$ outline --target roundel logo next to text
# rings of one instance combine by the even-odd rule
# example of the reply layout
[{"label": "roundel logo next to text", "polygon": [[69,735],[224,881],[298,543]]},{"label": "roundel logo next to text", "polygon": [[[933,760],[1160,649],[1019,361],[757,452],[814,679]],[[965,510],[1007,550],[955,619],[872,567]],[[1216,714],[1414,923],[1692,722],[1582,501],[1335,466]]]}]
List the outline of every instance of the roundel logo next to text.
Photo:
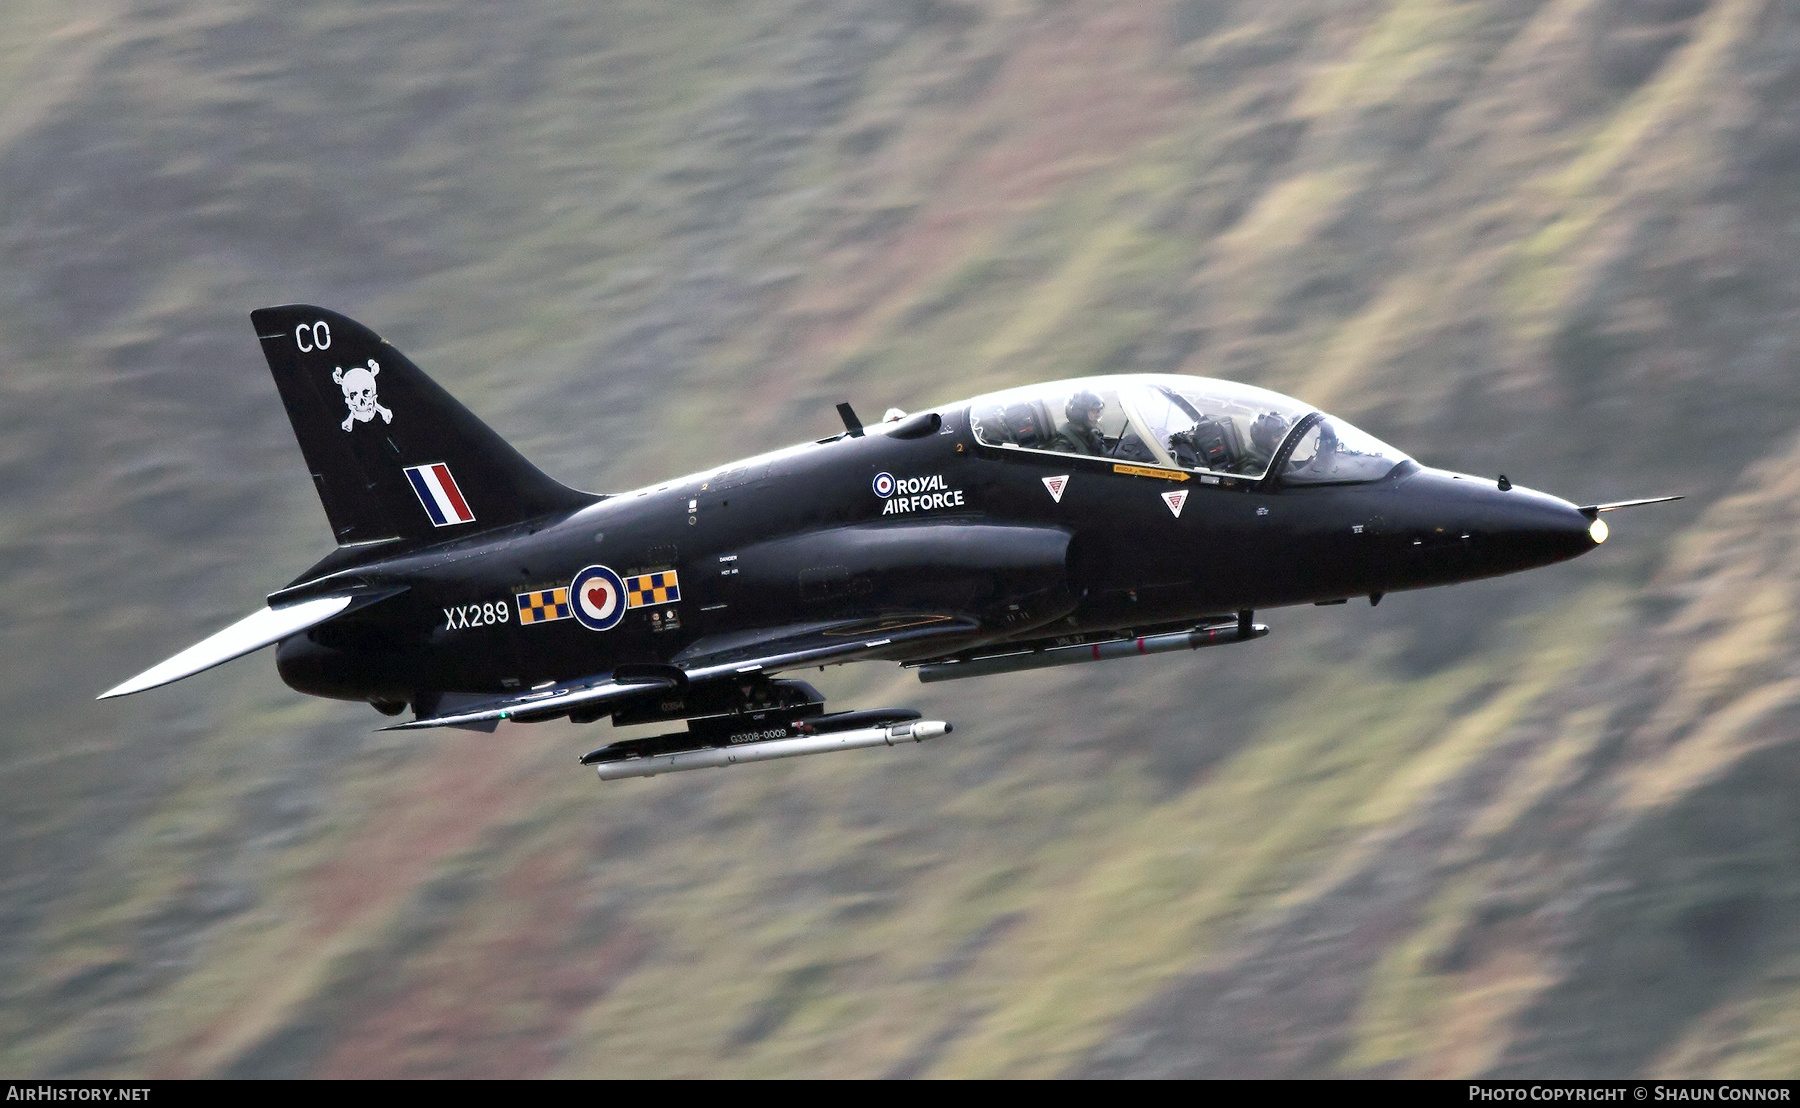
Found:
[{"label": "roundel logo next to text", "polygon": [[873,481],[872,488],[875,495],[881,498],[888,498],[894,494],[896,485],[895,478],[889,473],[883,472],[876,475]]},{"label": "roundel logo next to text", "polygon": [[596,565],[581,570],[573,579],[570,589],[571,610],[576,620],[583,626],[596,631],[610,630],[622,620],[626,608],[622,580],[608,567]]}]

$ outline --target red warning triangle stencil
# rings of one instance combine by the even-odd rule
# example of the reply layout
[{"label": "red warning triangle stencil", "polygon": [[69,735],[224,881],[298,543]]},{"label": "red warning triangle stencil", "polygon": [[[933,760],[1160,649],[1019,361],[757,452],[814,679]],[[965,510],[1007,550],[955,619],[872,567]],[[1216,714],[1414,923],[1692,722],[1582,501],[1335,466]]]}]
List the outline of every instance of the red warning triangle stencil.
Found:
[{"label": "red warning triangle stencil", "polygon": [[1162,498],[1176,518],[1179,518],[1186,500],[1189,494],[1187,490],[1181,490],[1160,494]]},{"label": "red warning triangle stencil", "polygon": [[1060,500],[1069,480],[1069,474],[1042,478],[1043,483],[1056,503],[1060,503]]}]

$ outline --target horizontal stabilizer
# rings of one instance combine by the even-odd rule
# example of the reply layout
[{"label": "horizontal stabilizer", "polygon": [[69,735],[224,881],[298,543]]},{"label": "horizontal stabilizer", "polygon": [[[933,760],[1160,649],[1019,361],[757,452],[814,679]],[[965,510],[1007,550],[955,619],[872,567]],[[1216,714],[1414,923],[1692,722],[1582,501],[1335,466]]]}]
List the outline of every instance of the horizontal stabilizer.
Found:
[{"label": "horizontal stabilizer", "polygon": [[101,694],[97,699],[119,697],[174,682],[252,652],[326,621],[341,613],[356,597],[334,596],[307,601],[281,608],[260,610],[129,680]]}]

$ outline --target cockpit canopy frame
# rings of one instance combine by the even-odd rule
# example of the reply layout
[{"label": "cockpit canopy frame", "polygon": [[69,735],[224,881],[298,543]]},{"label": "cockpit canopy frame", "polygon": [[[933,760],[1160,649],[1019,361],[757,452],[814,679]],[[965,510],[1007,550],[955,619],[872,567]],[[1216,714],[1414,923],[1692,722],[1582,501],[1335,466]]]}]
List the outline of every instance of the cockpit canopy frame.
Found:
[{"label": "cockpit canopy frame", "polygon": [[979,444],[993,448],[1086,457],[1105,462],[1136,464],[1198,473],[1206,483],[1253,485],[1264,481],[1276,460],[1283,457],[1282,484],[1350,483],[1379,479],[1407,456],[1329,415],[1309,420],[1314,408],[1279,393],[1233,382],[1176,374],[1138,374],[1082,378],[1021,387],[978,397],[970,403],[970,425]]}]

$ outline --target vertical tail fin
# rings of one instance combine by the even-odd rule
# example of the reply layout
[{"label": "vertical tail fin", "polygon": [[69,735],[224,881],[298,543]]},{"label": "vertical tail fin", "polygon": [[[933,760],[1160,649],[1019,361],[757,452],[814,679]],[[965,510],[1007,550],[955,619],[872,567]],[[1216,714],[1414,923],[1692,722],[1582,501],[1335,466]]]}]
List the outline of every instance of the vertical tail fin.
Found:
[{"label": "vertical tail fin", "polygon": [[253,311],[252,321],[339,545],[389,539],[444,538],[580,508],[599,498],[564,486],[543,473],[378,335],[348,317],[313,306],[289,305]]}]

